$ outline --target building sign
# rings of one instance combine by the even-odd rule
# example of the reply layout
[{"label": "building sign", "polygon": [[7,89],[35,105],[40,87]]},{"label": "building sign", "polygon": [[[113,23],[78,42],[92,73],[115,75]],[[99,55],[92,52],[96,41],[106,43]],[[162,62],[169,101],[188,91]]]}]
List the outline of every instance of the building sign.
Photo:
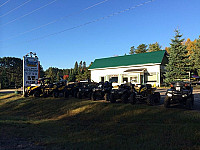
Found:
[{"label": "building sign", "polygon": [[37,84],[38,79],[39,75],[39,65],[38,56],[37,58],[36,54],[32,53],[30,53],[30,57],[27,53],[27,55],[23,57],[23,80],[24,84],[23,82],[24,87],[30,86],[32,84]]}]

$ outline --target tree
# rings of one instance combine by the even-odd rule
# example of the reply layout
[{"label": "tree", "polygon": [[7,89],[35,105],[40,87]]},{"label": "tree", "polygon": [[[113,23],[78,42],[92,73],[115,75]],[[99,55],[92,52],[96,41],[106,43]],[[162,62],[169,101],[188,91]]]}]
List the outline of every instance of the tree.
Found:
[{"label": "tree", "polygon": [[150,44],[149,45],[148,52],[159,51],[161,50],[161,47],[158,43],[157,41],[156,43]]},{"label": "tree", "polygon": [[41,64],[40,65],[40,78],[43,78],[45,74],[45,73]]},{"label": "tree", "polygon": [[181,39],[182,36],[178,30],[175,30],[175,35],[174,39],[171,39],[170,50],[170,54],[168,57],[169,62],[166,67],[165,82],[168,84],[173,81],[179,80],[183,80],[189,77],[187,74],[190,70],[189,63],[189,57],[188,52],[185,45],[183,43],[184,39]]},{"label": "tree", "polygon": [[4,58],[0,58],[0,80],[1,88],[9,88],[10,85],[15,85],[16,87],[21,86],[22,86],[23,80],[23,63],[22,59],[13,57],[2,57]]},{"label": "tree", "polygon": [[77,75],[78,73],[78,62],[76,60],[74,68],[74,74]]},{"label": "tree", "polygon": [[86,62],[84,60],[83,65],[83,72],[87,69],[86,66]]},{"label": "tree", "polygon": [[133,45],[130,49],[130,50],[129,54],[132,55],[135,53],[135,47]]},{"label": "tree", "polygon": [[147,45],[145,44],[140,44],[135,51],[136,54],[141,53],[146,53],[147,51]]},{"label": "tree", "polygon": [[198,73],[199,76],[200,74],[200,37],[197,39],[193,41],[195,41],[195,45],[193,47],[191,51],[191,56],[190,54],[191,57],[192,69],[194,73]]},{"label": "tree", "polygon": [[82,69],[83,65],[82,67],[82,61],[80,61],[78,68],[78,72],[79,74],[82,73]]},{"label": "tree", "polygon": [[170,53],[170,47],[165,47],[165,51],[166,50],[169,55]]}]

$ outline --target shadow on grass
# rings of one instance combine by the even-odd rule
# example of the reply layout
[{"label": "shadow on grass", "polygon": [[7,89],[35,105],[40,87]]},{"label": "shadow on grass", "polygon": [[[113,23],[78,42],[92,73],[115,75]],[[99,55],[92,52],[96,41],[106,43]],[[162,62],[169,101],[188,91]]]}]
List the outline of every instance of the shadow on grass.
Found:
[{"label": "shadow on grass", "polygon": [[31,98],[25,99],[19,98],[19,99],[7,102],[0,106],[0,127],[1,133],[0,138],[5,137],[9,140],[10,138],[15,137],[18,139],[23,138],[27,139],[36,145],[38,145],[47,149],[177,149],[200,148],[199,142],[200,134],[200,114],[185,110],[179,109],[165,109],[158,106],[153,106],[151,107],[144,104],[136,104],[136,105],[117,103],[118,104],[105,103],[101,101],[95,101],[75,99],[64,99],[60,98],[56,99],[52,98]]}]

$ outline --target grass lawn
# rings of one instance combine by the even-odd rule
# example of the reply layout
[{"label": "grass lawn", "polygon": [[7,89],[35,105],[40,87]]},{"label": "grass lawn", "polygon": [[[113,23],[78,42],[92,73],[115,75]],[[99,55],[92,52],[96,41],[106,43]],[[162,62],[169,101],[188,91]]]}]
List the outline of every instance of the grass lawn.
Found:
[{"label": "grass lawn", "polygon": [[167,110],[159,106],[154,106],[152,107],[140,104],[135,105],[118,103],[114,104],[101,101],[81,100],[72,98],[68,99],[64,99],[60,98],[56,99],[52,98],[23,98],[19,95],[12,94],[8,94],[0,97],[0,149],[67,149],[118,149],[146,149],[150,150],[159,149],[165,150],[172,149],[200,149],[200,112],[172,108]]}]

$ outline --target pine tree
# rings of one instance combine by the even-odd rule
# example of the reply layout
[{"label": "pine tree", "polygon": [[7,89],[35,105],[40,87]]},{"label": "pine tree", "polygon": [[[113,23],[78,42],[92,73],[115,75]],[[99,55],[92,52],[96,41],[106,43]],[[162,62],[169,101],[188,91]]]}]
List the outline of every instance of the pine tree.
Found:
[{"label": "pine tree", "polygon": [[83,65],[83,73],[86,69],[86,62],[84,60]]},{"label": "pine tree", "polygon": [[189,57],[188,52],[185,45],[183,45],[183,43],[184,39],[181,39],[182,35],[181,36],[178,30],[175,30],[175,35],[174,39],[171,39],[170,50],[170,55],[168,56],[169,62],[166,67],[165,82],[168,84],[173,81],[180,80],[188,79],[189,78],[188,71],[190,71],[189,62]]},{"label": "pine tree", "polygon": [[78,62],[76,60],[74,68],[74,74],[77,75],[78,73]]},{"label": "pine tree", "polygon": [[133,45],[130,49],[130,50],[129,54],[132,55],[135,53],[135,47]]},{"label": "pine tree", "polygon": [[146,53],[147,51],[147,45],[145,44],[140,44],[135,51],[136,54],[141,53]]},{"label": "pine tree", "polygon": [[161,50],[161,47],[157,41],[156,43],[150,44],[149,45],[148,52],[159,51]]}]

